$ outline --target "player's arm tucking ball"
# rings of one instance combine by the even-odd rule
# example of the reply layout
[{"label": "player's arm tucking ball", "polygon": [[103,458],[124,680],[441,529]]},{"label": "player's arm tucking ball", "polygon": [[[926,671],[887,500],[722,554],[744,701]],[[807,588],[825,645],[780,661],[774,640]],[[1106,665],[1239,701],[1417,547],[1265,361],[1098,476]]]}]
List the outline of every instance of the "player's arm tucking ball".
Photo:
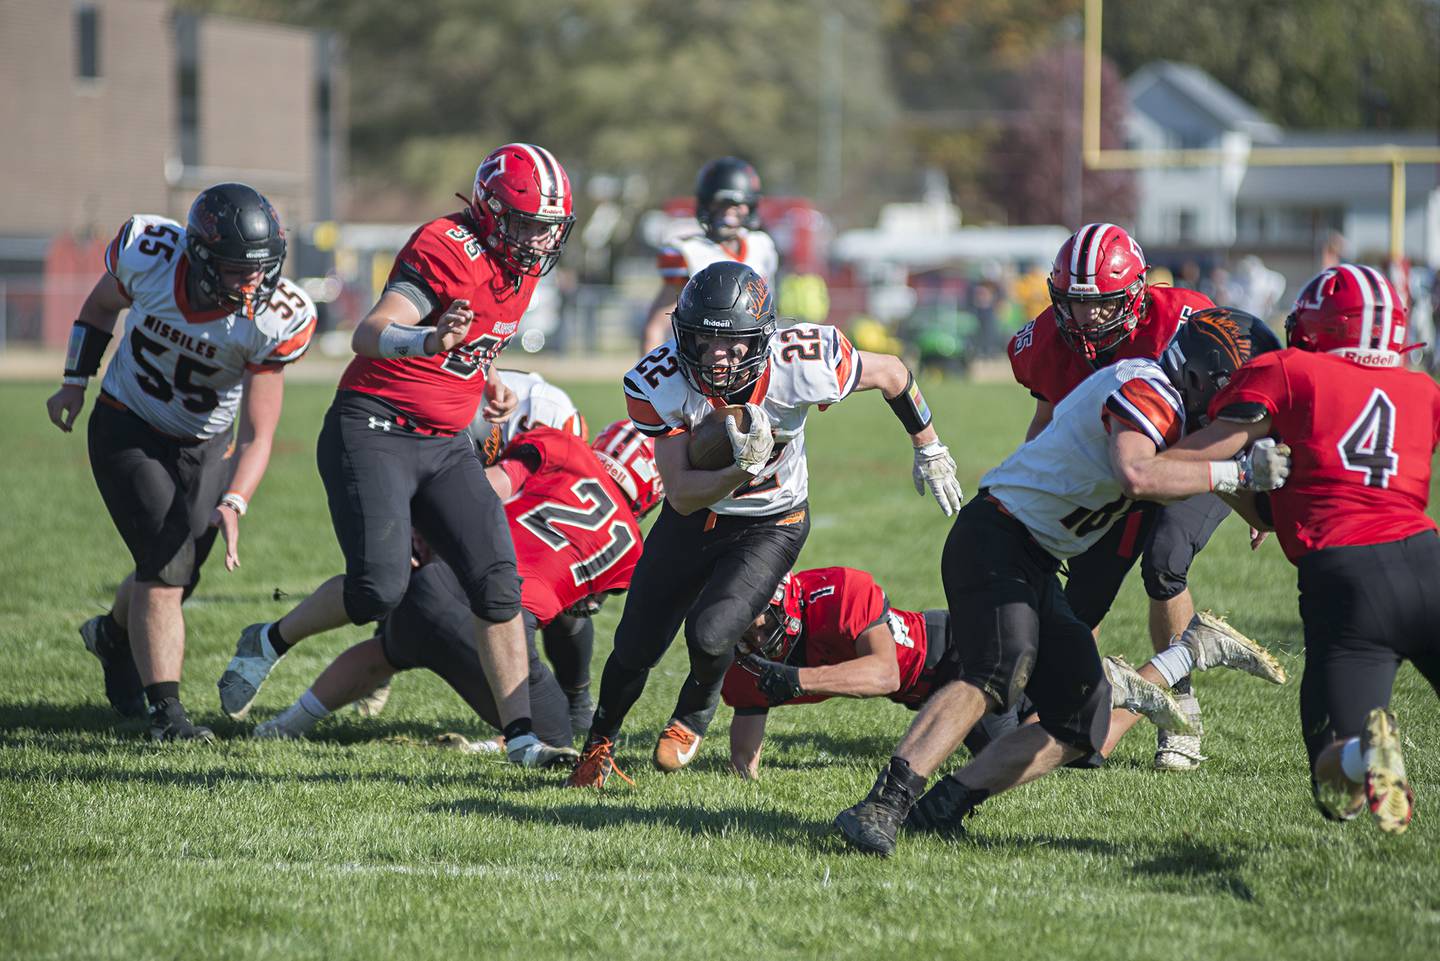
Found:
[{"label": "player's arm tucking ball", "polygon": [[656,464],[664,484],[666,501],[673,509],[684,516],[706,508],[727,496],[738,487],[754,478],[753,474],[736,464],[716,470],[699,470],[691,464],[688,449],[690,435],[685,431],[655,438],[655,452]]},{"label": "player's arm tucking ball", "polygon": [[1145,433],[1126,424],[1112,430],[1110,450],[1112,463],[1127,498],[1163,502],[1214,491],[1223,495],[1243,491],[1268,491],[1282,487],[1290,468],[1289,448],[1268,438],[1269,418],[1249,423],[1218,420],[1162,453]]},{"label": "player's arm tucking ball", "polygon": [[110,341],[120,312],[130,306],[130,300],[114,275],[107,273],[101,277],[87,297],[72,328],[61,386],[47,401],[47,411],[52,422],[62,431],[70,432],[84,405],[84,394],[90,378],[98,372],[101,360]]},{"label": "player's arm tucking ball", "polygon": [[935,431],[929,409],[911,372],[901,359],[892,355],[857,351],[860,371],[855,390],[879,389],[911,439],[915,450],[912,477],[918,494],[924,495],[928,488],[947,517],[959,510],[962,502],[962,492],[956,477],[956,464]]}]

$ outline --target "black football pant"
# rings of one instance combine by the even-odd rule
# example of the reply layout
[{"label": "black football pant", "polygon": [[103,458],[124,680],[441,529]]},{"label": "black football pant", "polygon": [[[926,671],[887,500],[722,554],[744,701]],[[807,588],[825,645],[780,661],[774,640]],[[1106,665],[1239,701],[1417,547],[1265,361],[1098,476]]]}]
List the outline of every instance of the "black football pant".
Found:
[{"label": "black football pant", "polygon": [[1402,660],[1410,660],[1440,695],[1440,537],[1433,530],[1391,543],[1327,548],[1302,556],[1297,565],[1306,658],[1300,693],[1302,732],[1311,767],[1322,750],[1334,741],[1360,735],[1369,711],[1389,705],[1394,677]]},{"label": "black football pant", "polygon": [[683,684],[672,716],[697,734],[704,734],[718,706],[722,682],[741,634],[766,607],[781,577],[794,566],[809,530],[808,505],[779,514],[760,517],[721,516],[705,510],[682,516],[666,503],[644,542],[644,550],[636,567],[615,638],[614,649],[604,668],[591,738],[616,737],[626,714],[642,693],[649,671],[659,662],[683,623],[691,670]]},{"label": "black football pant", "polygon": [[466,435],[419,434],[405,429],[405,416],[376,397],[353,391],[339,391],[325,416],[317,447],[317,461],[326,489],[333,526],[346,561],[344,605],[353,624],[379,621],[401,602],[411,575],[411,524],[452,568],[474,615],[490,622],[505,623],[521,611],[521,591],[514,550],[504,512]]},{"label": "black football pant", "polygon": [[[490,685],[479,659],[474,621],[466,596],[452,568],[438,559],[413,572],[402,601],[381,625],[381,637],[385,657],[399,672],[422,667],[440,676],[487,724],[500,729],[500,719]],[[568,703],[555,677],[536,654],[535,635],[538,624],[532,613],[523,613],[529,661],[529,692],[534,735],[549,745],[568,745],[572,740]]]}]

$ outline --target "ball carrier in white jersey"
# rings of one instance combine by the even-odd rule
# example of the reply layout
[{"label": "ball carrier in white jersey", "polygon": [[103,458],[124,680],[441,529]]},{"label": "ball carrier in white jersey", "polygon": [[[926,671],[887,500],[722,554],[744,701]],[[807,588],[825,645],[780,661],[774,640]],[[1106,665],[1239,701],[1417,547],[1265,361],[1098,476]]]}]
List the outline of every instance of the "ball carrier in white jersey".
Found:
[{"label": "ball carrier in white jersey", "polygon": [[[908,815],[911,827],[959,830],[960,818],[986,798],[1045,774],[1064,764],[1096,757],[1106,747],[1112,694],[1090,628],[1073,613],[1056,575],[1062,561],[1081,554],[1105,534],[1136,500],[1166,501],[1211,491],[1274,490],[1288,472],[1288,450],[1272,441],[1258,443],[1241,461],[1175,461],[1159,455],[1180,441],[1187,427],[1200,427],[1207,403],[1248,357],[1278,349],[1278,341],[1258,318],[1222,308],[1192,314],[1160,360],[1124,359],[1093,373],[1056,406],[1051,424],[982,478],[980,495],[962,510],[947,540],[940,566],[952,623],[957,625],[947,655],[959,658],[958,678],[937,691],[920,712],[866,799],[836,817],[836,825],[851,846],[888,856]],[[967,766],[942,780],[916,804],[928,778],[954,751],[983,715],[1010,708],[1023,693],[1037,707],[1039,719],[999,738]],[[1192,659],[1180,674],[1212,665],[1203,642],[1219,647],[1221,638],[1203,641],[1199,657],[1186,645],[1173,656]]]},{"label": "ball carrier in white jersey", "polygon": [[709,161],[698,173],[695,192],[697,230],[692,228],[668,240],[660,249],[656,261],[662,284],[650,308],[642,340],[645,353],[655,349],[671,336],[670,316],[688,279],[712,263],[733,260],[747,265],[774,287],[780,259],[773,238],[760,227],[759,206],[762,196],[761,181],[753,165],[740,158],[726,156]]},{"label": "ball carrier in white jersey", "polygon": [[[283,369],[306,352],[316,325],[315,306],[302,290],[279,275],[287,247],[281,225],[270,203],[250,186],[231,183],[210,187],[195,199],[185,226],[163,217],[138,215],[127,221],[105,252],[106,273],[90,292],[72,333],[62,388],[47,401],[52,422],[68,433],[82,408],[87,381],[96,373],[121,311],[129,308],[122,339],[111,360],[88,425],[89,457],[99,491],[136,565],[118,590],[113,610],[84,624],[80,634],[104,666],[107,697],[122,715],[139,716],[150,702],[150,735],[159,740],[209,738],[210,730],[192,724],[178,701],[185,635],[180,602],[193,590],[217,529],[226,537],[226,569],[238,566],[238,524],[266,469],[283,399]],[[234,457],[225,459],[237,413],[242,424]]]},{"label": "ball carrier in white jersey", "polygon": [[[953,461],[931,425],[929,411],[904,363],[894,356],[857,351],[835,327],[803,324],[777,331],[773,296],[764,279],[744,264],[728,261],[707,266],[688,281],[672,317],[674,339],[650,353],[623,378],[628,412],[637,429],[656,438],[656,461],[667,492],[662,512],[647,537],[602,678],[597,711],[585,750],[569,784],[599,787],[614,768],[613,745],[625,716],[641,693],[649,673],[684,622],[691,669],[655,751],[654,762],[663,771],[679,770],[692,760],[714,712],[737,639],[767,605],[781,576],[793,567],[809,528],[804,425],[809,408],[837,403],[856,390],[881,389],[915,445],[914,478],[918,492],[931,491],[947,515],[959,509],[961,498]],[[744,403],[751,419],[745,434],[729,419],[734,466],[709,471],[694,469],[688,458],[688,430],[709,412],[728,403]]]}]

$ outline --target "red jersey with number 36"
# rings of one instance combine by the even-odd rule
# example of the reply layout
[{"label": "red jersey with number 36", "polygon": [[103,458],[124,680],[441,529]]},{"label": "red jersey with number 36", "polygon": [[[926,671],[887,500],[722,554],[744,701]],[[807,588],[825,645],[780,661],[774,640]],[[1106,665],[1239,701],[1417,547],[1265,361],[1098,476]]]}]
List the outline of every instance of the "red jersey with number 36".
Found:
[{"label": "red jersey with number 36", "polygon": [[[1008,351],[1015,380],[1041,399],[1056,405],[1094,372],[1094,368],[1059,335],[1053,306],[1047,308],[1033,321],[1020,329],[1010,340]],[[1108,362],[1132,358],[1156,359],[1163,353],[1181,323],[1189,314],[1215,306],[1207,296],[1188,289],[1156,286],[1148,288],[1149,304],[1144,320],[1108,356]]]},{"label": "red jersey with number 36", "polygon": [[517,280],[499,267],[472,232],[470,218],[460,211],[429,222],[417,229],[397,256],[389,281],[427,292],[434,305],[420,324],[432,327],[455,299],[466,299],[475,316],[463,343],[447,352],[428,357],[379,359],[357,356],[349,363],[338,388],[378,395],[428,429],[454,433],[467,429],[480,404],[490,365],[516,331],[538,279],[527,275]]},{"label": "red jersey with number 36", "polygon": [[1440,436],[1440,386],[1424,375],[1401,368],[1368,368],[1334,355],[1291,349],[1260,356],[1242,367],[1211,403],[1211,417],[1231,403],[1261,402],[1273,417],[1273,434],[1292,449],[1292,471],[1284,486],[1270,494],[1277,537],[1291,562],[1310,552],[1327,547],[1390,543],[1437,526],[1426,514],[1432,457]]},{"label": "red jersey with number 36", "polygon": [[[887,624],[894,641],[900,679],[899,689],[888,698],[899,703],[917,704],[932,691],[931,676],[925,672],[928,641],[923,613],[891,609],[885,594],[868,572],[841,567],[796,571],[793,576],[802,599],[802,659],[792,658],[791,662],[801,667],[816,667],[840,664],[857,659],[856,640],[874,625]],[[723,681],[722,696],[728,706],[743,708],[764,708],[768,704],[759,690],[756,676],[737,662],[730,667]],[[829,695],[804,695],[785,704],[815,703],[828,699]]]},{"label": "red jersey with number 36", "polygon": [[627,589],[642,549],[642,532],[623,494],[588,445],[572,434],[541,426],[518,436],[501,455],[501,460],[517,456],[528,447],[539,464],[505,506],[522,582],[522,606],[544,625],[586,597]]}]

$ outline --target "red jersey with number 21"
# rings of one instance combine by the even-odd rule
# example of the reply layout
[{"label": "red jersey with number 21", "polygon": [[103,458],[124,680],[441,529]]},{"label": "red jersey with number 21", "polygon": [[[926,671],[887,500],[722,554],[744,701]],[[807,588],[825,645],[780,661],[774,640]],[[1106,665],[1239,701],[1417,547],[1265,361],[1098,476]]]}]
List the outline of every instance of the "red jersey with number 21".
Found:
[{"label": "red jersey with number 21", "polygon": [[432,327],[455,299],[466,299],[475,315],[463,344],[435,356],[398,359],[354,358],[342,377],[338,387],[379,396],[426,428],[453,434],[466,429],[473,419],[482,398],[490,364],[513,335],[533,293],[538,278],[525,276],[517,288],[514,277],[500,268],[473,233],[468,215],[459,211],[418,227],[397,257],[389,279],[418,279],[426,284],[439,305],[420,324]]},{"label": "red jersey with number 21", "polygon": [[530,448],[539,463],[505,507],[522,577],[522,606],[544,626],[570,607],[590,596],[627,590],[642,549],[643,535],[624,495],[589,446],[571,433],[540,426],[517,436],[501,455],[501,460],[520,456],[523,448]]},{"label": "red jersey with number 21", "polygon": [[1368,368],[1331,354],[1305,352],[1293,348],[1263,355],[1243,366],[1210,405],[1212,417],[1230,403],[1261,402],[1272,415],[1274,435],[1292,448],[1292,472],[1283,487],[1271,493],[1276,535],[1291,562],[1310,552],[1328,547],[1366,545],[1396,541],[1437,526],[1426,514],[1432,457],[1440,436],[1440,386],[1424,375],[1401,368]]}]

